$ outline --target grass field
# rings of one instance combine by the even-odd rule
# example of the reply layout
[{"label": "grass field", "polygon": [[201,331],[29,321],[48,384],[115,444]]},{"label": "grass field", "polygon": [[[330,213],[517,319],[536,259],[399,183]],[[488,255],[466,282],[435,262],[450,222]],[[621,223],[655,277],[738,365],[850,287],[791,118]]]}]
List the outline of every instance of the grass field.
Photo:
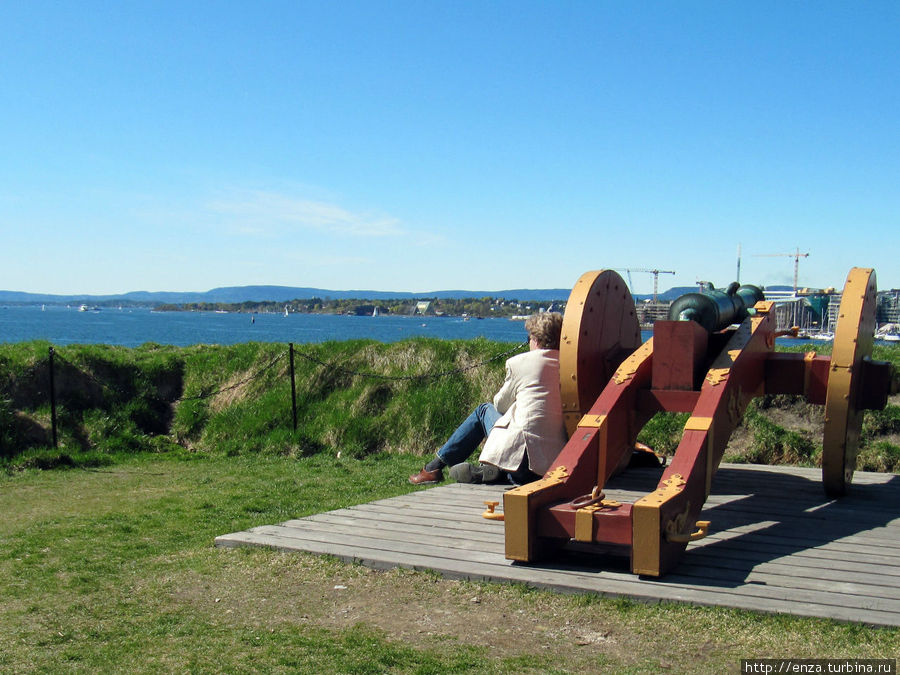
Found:
[{"label": "grass field", "polygon": [[325,454],[303,458],[271,456],[210,456],[175,453],[121,457],[110,467],[46,471],[28,470],[0,477],[0,672],[67,672],[550,673],[738,672],[741,657],[838,657],[895,658],[900,650],[900,631],[686,605],[650,605],[585,596],[565,596],[513,586],[442,580],[433,574],[402,571],[378,572],[326,558],[264,550],[223,550],[212,547],[215,535],[407,492],[406,476],[419,466],[420,458],[402,453],[351,459]]},{"label": "grass field", "polygon": [[[293,432],[289,358],[286,344],[251,343],[227,346],[198,345],[182,348],[150,344],[134,349],[104,345],[74,345],[54,350],[59,447],[52,449],[48,343],[0,344],[0,468],[103,464],[124,453],[188,450],[216,454],[309,456],[338,449],[353,457],[395,452],[430,455],[477,403],[490,399],[502,381],[510,345],[483,340],[457,341],[417,339],[389,344],[358,340],[301,346],[294,357],[298,430]],[[728,450],[727,461],[769,463],[821,464],[822,406],[810,406],[797,397],[767,396],[753,401]],[[865,412],[857,468],[861,470],[900,471],[900,400],[895,396],[885,410]],[[665,455],[675,452],[687,414],[660,413],[644,428],[639,439]],[[900,348],[877,346],[872,356],[900,366]]]},{"label": "grass field", "polygon": [[[0,345],[0,672],[31,672],[574,673],[737,672],[742,657],[896,657],[900,651],[898,630],[685,605],[651,605],[587,596],[566,596],[514,586],[444,580],[433,574],[398,570],[378,572],[326,558],[256,549],[231,551],[213,548],[215,536],[415,490],[405,481],[474,404],[489,398],[502,379],[505,344],[415,340],[387,345],[362,341],[306,346],[296,365],[299,429],[291,430],[289,365],[284,345],[254,344],[176,348],[152,345],[129,349],[96,345],[59,348],[55,367],[60,443],[50,447],[49,344]],[[750,410],[728,461],[816,463],[821,449],[819,411],[790,399],[765,397]],[[866,414],[859,468],[894,471],[900,466],[900,407],[895,397],[884,412]],[[674,450],[684,422],[676,415],[658,415],[645,430],[644,440],[668,455]],[[874,354],[900,365],[900,348]]]},{"label": "grass field", "polygon": [[332,447],[357,457],[382,452],[428,453],[468,413],[473,401],[487,400],[503,381],[504,359],[516,346],[483,340],[455,341],[419,339],[387,344],[361,340],[305,345],[294,355],[298,432],[292,431],[292,401],[288,346],[283,344],[249,343],[228,346],[200,345],[183,348],[149,344],[133,349],[103,345],[74,345],[54,350],[55,395],[58,413],[59,453],[52,452],[49,344],[38,342],[0,346],[0,464],[20,464],[29,456],[46,466],[54,455],[65,454],[78,464],[108,455],[144,451],[164,452],[180,448],[222,454],[310,455]]}]

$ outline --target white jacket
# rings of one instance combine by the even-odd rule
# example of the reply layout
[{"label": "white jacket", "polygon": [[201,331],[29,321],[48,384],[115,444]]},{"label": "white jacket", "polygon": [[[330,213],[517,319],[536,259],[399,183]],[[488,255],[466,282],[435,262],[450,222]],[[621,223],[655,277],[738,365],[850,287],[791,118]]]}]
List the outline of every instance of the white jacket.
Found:
[{"label": "white jacket", "polygon": [[506,380],[494,398],[494,405],[502,415],[493,427],[485,442],[479,461],[491,464],[510,472],[518,469],[527,450],[529,468],[538,475],[544,475],[567,441],[561,402],[559,376],[559,350],[536,349],[510,358],[506,363]]}]

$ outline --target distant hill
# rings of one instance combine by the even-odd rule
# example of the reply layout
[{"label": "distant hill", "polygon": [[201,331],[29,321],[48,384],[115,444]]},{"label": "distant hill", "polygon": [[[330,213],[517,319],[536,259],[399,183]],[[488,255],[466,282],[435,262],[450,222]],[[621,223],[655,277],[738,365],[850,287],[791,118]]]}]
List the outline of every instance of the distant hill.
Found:
[{"label": "distant hill", "polygon": [[[664,302],[671,302],[683,295],[688,293],[697,292],[698,290],[697,286],[691,286],[689,287],[674,287],[669,289],[664,292],[658,294],[658,300]],[[641,295],[637,293],[634,297],[635,301],[652,300],[652,294]]]},{"label": "distant hill", "polygon": [[156,292],[138,291],[112,295],[64,295],[42,294],[0,290],[0,303],[33,304],[41,303],[58,304],[101,304],[116,303],[149,305],[195,303],[204,302],[219,303],[261,302],[266,301],[283,302],[313,298],[340,299],[390,300],[399,299],[449,299],[489,297],[532,302],[544,302],[567,299],[571,289],[513,289],[500,291],[458,290],[432,291],[419,293],[365,290],[335,290],[318,288],[277,286],[265,285],[215,288],[204,292]]},{"label": "distant hill", "polygon": [[[194,303],[205,302],[211,303],[274,302],[284,302],[314,298],[341,300],[351,299],[370,300],[452,299],[489,297],[528,302],[547,302],[567,299],[572,289],[511,289],[499,291],[467,290],[448,290],[423,292],[419,293],[365,290],[334,290],[318,288],[265,285],[214,288],[204,292],[157,292],[137,291],[114,295],[67,295],[37,294],[14,291],[0,291],[0,303],[29,304],[106,304],[115,303],[149,305]],[[660,301],[672,301],[686,293],[698,291],[695,286],[671,288],[659,294]],[[635,294],[635,302],[652,299],[651,294]]]}]

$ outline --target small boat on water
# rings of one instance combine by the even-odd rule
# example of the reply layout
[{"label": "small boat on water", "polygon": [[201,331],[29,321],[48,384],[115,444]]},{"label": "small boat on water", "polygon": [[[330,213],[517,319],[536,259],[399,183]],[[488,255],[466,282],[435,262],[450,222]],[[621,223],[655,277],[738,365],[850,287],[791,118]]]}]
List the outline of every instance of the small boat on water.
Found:
[{"label": "small boat on water", "polygon": [[878,328],[875,332],[874,339],[890,342],[900,342],[900,324],[894,323],[887,323]]},{"label": "small boat on water", "polygon": [[826,341],[833,341],[834,337],[833,333],[816,333],[810,335],[809,338],[813,340]]}]

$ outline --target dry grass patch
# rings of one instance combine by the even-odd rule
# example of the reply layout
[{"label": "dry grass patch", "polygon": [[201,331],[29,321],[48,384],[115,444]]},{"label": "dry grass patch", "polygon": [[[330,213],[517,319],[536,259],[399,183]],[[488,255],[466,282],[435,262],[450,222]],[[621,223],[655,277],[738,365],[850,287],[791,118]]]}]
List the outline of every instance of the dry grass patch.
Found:
[{"label": "dry grass patch", "polygon": [[217,413],[248,398],[252,389],[255,372],[250,369],[234,373],[226,380],[222,384],[219,390],[214,396],[210,397],[209,407],[211,412]]},{"label": "dry grass patch", "polygon": [[688,605],[650,605],[585,596],[569,596],[519,587],[444,579],[430,573],[396,569],[380,571],[316,556],[259,549],[218,552],[220,568],[212,577],[191,571],[172,581],[172,602],[188,604],[233,627],[276,632],[297,625],[341,631],[362,625],[375,629],[387,639],[427,652],[473,647],[503,661],[544,659],[565,673],[608,672],[737,672],[741,658],[781,655],[810,658],[823,656],[822,644],[841,644],[849,634],[854,638],[850,655],[845,646],[832,648],[831,655],[888,658],[897,646],[897,632],[820,621],[759,615],[747,612],[701,608]]}]

